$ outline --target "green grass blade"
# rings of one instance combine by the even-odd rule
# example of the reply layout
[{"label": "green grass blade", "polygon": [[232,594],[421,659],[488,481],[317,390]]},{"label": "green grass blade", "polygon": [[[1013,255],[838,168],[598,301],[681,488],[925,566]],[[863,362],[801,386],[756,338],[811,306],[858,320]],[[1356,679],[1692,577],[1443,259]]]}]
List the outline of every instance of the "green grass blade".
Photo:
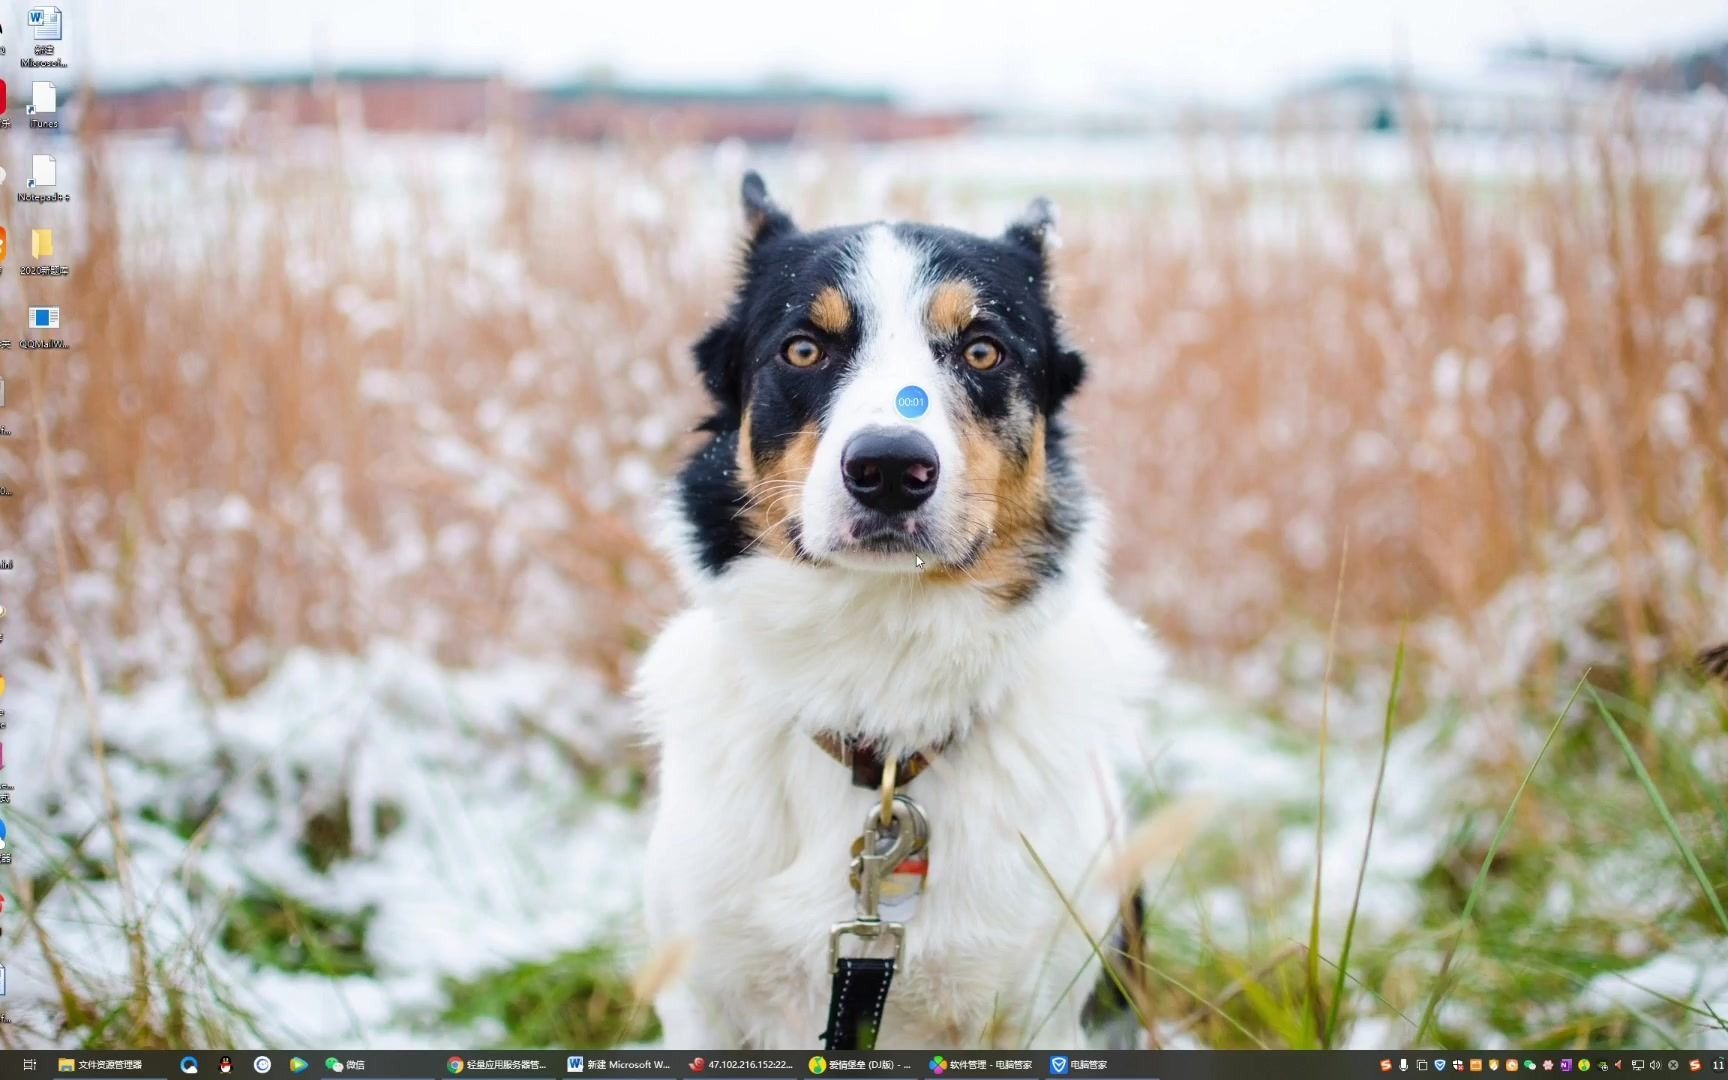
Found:
[{"label": "green grass blade", "polygon": [[1330,680],[1336,652],[1336,642],[1349,550],[1349,538],[1347,532],[1343,540],[1333,609],[1329,628],[1322,688],[1322,705],[1319,737],[1317,809],[1315,831],[1315,865],[1306,969],[1307,1021],[1318,1039],[1322,1025],[1320,1015],[1320,923],[1326,814],[1326,791]]},{"label": "green grass blade", "polygon": [[1413,1046],[1421,1046],[1439,1005],[1448,988],[1447,981],[1451,966],[1484,886],[1495,856],[1508,831],[1518,805],[1534,774],[1561,728],[1578,696],[1585,686],[1590,672],[1586,671],[1572,692],[1514,793],[1467,896],[1457,931],[1448,947],[1413,1040]]},{"label": "green grass blade", "polygon": [[1612,733],[1630,763],[1638,781],[1655,807],[1683,859],[1698,883],[1724,930],[1728,934],[1728,916],[1719,897],[1691,847],[1686,841],[1661,794],[1622,728],[1597,695],[1592,687],[1590,695],[1600,715]]},{"label": "green grass blade", "polygon": [[1346,989],[1346,976],[1358,914],[1386,772],[1397,705],[1402,682],[1406,655],[1405,637],[1401,631],[1383,724],[1382,743],[1377,772],[1372,794],[1369,819],[1342,948],[1336,968],[1337,974],[1321,1044],[1324,1049],[1331,1049],[1335,1035],[1341,1003]]},{"label": "green grass blade", "polygon": [[1047,866],[1024,833],[1020,833],[1020,839],[1043,875],[1061,901],[1077,927],[1085,938],[1103,970],[1110,978],[1135,1015],[1143,1030],[1151,1031],[1151,1027],[1136,998],[1124,983],[1113,965],[1109,963],[1097,941],[1089,931],[1066,893],[1056,881]]},{"label": "green grass blade", "polygon": [[1702,1003],[1704,1009],[1720,1028],[1726,1033],[1728,1033],[1728,1024],[1714,1009],[1707,1000]]}]

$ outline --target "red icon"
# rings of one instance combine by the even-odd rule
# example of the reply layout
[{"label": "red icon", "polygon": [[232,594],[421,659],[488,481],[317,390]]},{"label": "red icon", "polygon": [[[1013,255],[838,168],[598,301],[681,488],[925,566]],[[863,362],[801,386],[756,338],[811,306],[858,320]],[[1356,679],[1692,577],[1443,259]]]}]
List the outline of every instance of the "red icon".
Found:
[{"label": "red icon", "polygon": [[0,112],[4,112],[7,104],[6,89],[6,85],[4,80],[0,80]]},{"label": "red icon", "polygon": [[1698,1072],[1702,1070],[1703,1065],[1701,1059],[1691,1059],[1689,1062],[1689,1072]]},{"label": "red icon", "polygon": [[1392,1069],[1392,1063],[1390,1059],[1382,1059],[1380,1062],[1380,1071],[1384,1073],[1389,1073]]},{"label": "red icon", "polygon": [[692,1060],[690,1064],[690,1070],[694,1073],[701,1073],[705,1070],[706,1062],[704,1058],[698,1057]]}]

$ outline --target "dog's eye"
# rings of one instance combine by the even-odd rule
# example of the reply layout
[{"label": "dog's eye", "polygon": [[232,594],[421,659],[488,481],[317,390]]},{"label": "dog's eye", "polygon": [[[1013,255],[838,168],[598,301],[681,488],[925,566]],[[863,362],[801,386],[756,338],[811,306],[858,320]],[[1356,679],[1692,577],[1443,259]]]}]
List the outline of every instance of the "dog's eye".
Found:
[{"label": "dog's eye", "polygon": [[811,338],[804,336],[791,338],[782,348],[782,357],[791,365],[798,368],[809,368],[820,362],[824,355],[821,346]]},{"label": "dog's eye", "polygon": [[995,342],[981,337],[966,345],[963,355],[968,365],[975,370],[982,371],[990,370],[999,364],[1002,358],[1002,350]]}]

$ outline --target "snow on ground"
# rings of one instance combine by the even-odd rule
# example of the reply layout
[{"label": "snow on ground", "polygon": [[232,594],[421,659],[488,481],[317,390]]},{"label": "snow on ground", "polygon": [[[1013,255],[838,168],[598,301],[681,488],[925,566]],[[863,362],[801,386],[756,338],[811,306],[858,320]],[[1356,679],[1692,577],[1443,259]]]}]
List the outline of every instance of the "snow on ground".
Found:
[{"label": "snow on ground", "polygon": [[[273,1039],[342,1046],[402,1044],[424,1036],[449,978],[466,980],[600,942],[619,947],[625,965],[638,957],[639,868],[647,818],[618,781],[634,743],[627,704],[582,672],[543,663],[504,663],[484,671],[450,671],[406,646],[378,644],[361,657],[295,652],[244,698],[213,704],[184,681],[160,679],[97,699],[109,777],[130,854],[131,907],[113,876],[86,871],[115,857],[81,692],[66,669],[18,670],[9,711],[34,718],[7,731],[8,757],[30,765],[59,801],[11,813],[12,847],[38,869],[49,862],[87,868],[37,895],[40,936],[26,928],[11,939],[9,1011],[23,1023],[51,1031],[56,1007],[43,940],[93,997],[119,999],[130,982],[123,912],[140,910],[151,957],[178,970],[213,1013],[236,1007]],[[1157,799],[1195,798],[1211,806],[1215,830],[1272,829],[1271,868],[1302,881],[1312,876],[1317,739],[1242,707],[1228,693],[1173,680],[1141,738],[1142,761],[1123,763],[1129,779]],[[1421,916],[1422,880],[1441,858],[1462,811],[1479,795],[1464,777],[1481,747],[1448,708],[1403,722],[1392,741],[1357,933],[1384,937]],[[1335,693],[1328,759],[1323,919],[1326,941],[1338,942],[1350,910],[1375,777],[1386,674],[1362,676],[1359,693]],[[366,919],[365,956],[376,974],[331,977],[264,966],[225,947],[222,930],[235,902],[255,896],[291,896],[320,911]],[[1683,940],[1634,971],[1593,980],[1586,1002],[1649,1002],[1651,992],[1728,1004],[1723,944]],[[1306,937],[1306,913],[1298,903],[1269,923],[1234,890],[1216,885],[1204,897],[1205,931],[1225,946]],[[1641,889],[1599,892],[1593,902],[1610,909],[1686,883],[1651,880],[1643,855],[1619,855]],[[325,864],[307,853],[308,829],[335,816],[346,826],[346,854]],[[1357,1045],[1379,1045],[1398,1036],[1370,1023],[1353,1031]],[[1693,717],[1698,709],[1665,697],[1658,713]],[[1480,1030],[1482,1019],[1458,1010],[1454,1029]]]},{"label": "snow on ground", "polygon": [[[450,672],[404,649],[380,645],[361,658],[295,653],[258,689],[238,701],[211,705],[184,683],[162,681],[98,701],[110,775],[130,855],[134,912],[141,909],[152,954],[208,968],[189,985],[227,994],[273,1033],[331,1045],[378,1044],[406,1012],[434,1005],[442,977],[467,978],[630,932],[633,924],[644,822],[605,794],[606,777],[584,775],[582,762],[615,762],[630,737],[623,706],[580,673],[541,664],[505,664],[484,672]],[[104,823],[103,790],[80,698],[63,672],[19,671],[10,711],[33,719],[8,731],[8,751],[64,796],[46,813],[12,813],[13,847],[34,869],[68,860],[78,842],[84,857],[110,865],[115,849]],[[335,913],[371,913],[365,948],[378,977],[330,979],[261,969],[221,948],[219,934],[229,906],[241,896],[280,894]],[[57,959],[108,997],[131,983],[117,881],[56,882],[40,895],[36,918]],[[24,931],[9,951],[10,1012],[24,1024],[44,1020],[57,1010],[40,938]],[[303,849],[310,818],[335,812],[345,817],[353,853],[320,870]]]}]

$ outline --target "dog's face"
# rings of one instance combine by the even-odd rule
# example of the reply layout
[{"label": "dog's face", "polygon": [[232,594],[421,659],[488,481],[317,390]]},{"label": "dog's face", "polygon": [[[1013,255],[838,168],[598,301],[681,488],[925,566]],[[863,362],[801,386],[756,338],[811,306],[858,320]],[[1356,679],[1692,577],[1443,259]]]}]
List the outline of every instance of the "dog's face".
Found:
[{"label": "dog's face", "polygon": [[1083,376],[1083,361],[1062,342],[1047,283],[1048,204],[1039,200],[997,240],[923,225],[880,224],[802,233],[770,200],[758,176],[748,174],[743,193],[749,236],[740,285],[727,316],[696,345],[697,364],[718,411],[703,427],[715,435],[680,475],[680,504],[705,572],[720,575],[739,559],[765,556],[846,570],[912,574],[985,588],[1010,604],[1024,599],[1053,574],[1083,515],[1084,493],[1064,451],[1058,413]]}]

